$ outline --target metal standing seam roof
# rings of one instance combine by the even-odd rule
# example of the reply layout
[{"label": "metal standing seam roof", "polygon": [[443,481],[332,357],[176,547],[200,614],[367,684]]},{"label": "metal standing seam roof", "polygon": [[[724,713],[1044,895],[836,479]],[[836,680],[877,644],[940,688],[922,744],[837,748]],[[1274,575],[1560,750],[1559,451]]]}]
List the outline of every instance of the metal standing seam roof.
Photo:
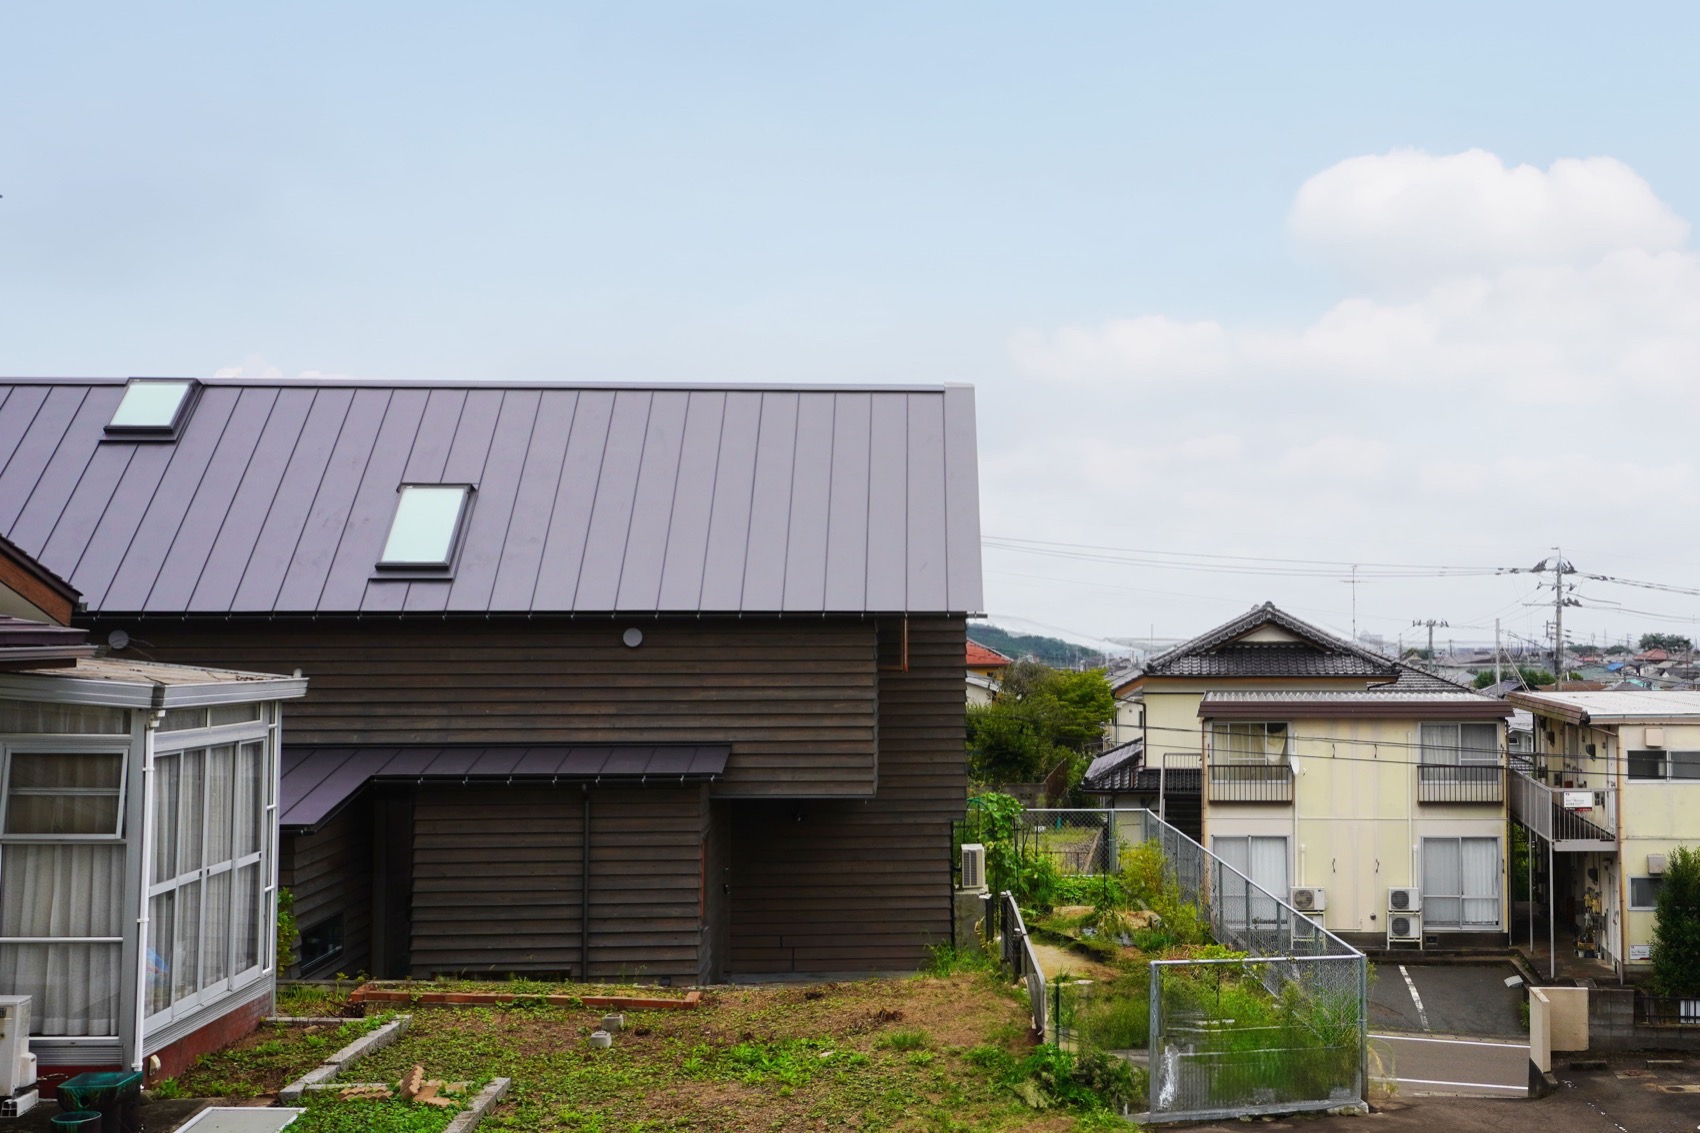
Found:
[{"label": "metal standing seam roof", "polygon": [[294,829],[312,829],[333,815],[369,781],[380,780],[508,783],[515,779],[536,782],[564,779],[577,782],[610,779],[630,782],[706,780],[723,775],[730,752],[730,745],[650,745],[624,746],[545,745],[529,746],[284,747],[280,792],[280,825]]},{"label": "metal standing seam roof", "polygon": [[1516,692],[1507,698],[1515,706],[1538,714],[1559,715],[1576,723],[1626,721],[1688,720],[1700,717],[1700,691],[1684,690],[1650,690],[1632,691]]},{"label": "metal standing seam roof", "polygon": [[[681,613],[979,613],[982,607],[974,393],[971,387],[700,387],[377,383],[321,380],[207,381],[175,442],[109,441],[104,430],[125,389],[123,380],[0,379],[0,534],[82,591],[88,610],[101,614],[482,613],[522,612]],[[452,578],[379,578],[375,570],[403,483],[468,483],[475,486]]]}]

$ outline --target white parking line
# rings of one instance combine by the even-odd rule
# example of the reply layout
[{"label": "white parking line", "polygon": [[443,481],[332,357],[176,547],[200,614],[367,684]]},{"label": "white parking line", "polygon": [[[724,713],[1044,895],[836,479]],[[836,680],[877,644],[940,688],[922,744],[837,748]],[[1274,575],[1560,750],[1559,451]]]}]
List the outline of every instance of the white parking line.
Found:
[{"label": "white parking line", "polygon": [[1401,964],[1399,968],[1416,1008],[1421,1026],[1424,1031],[1430,1031],[1430,1027],[1426,1012],[1413,980],[1405,965]]},{"label": "white parking line", "polygon": [[1501,1090],[1527,1094],[1527,1086],[1513,1086],[1474,1082],[1460,1082],[1403,1078],[1395,1078],[1390,1081],[1407,1084],[1415,1084],[1456,1087],[1460,1088]]},{"label": "white parking line", "polygon": [[1511,1041],[1474,1040],[1433,1037],[1423,1037],[1414,1035],[1394,1033],[1372,1033],[1368,1037],[1379,1039],[1406,1042],[1419,1042],[1452,1045],[1466,1045],[1528,1050],[1528,1044]]}]

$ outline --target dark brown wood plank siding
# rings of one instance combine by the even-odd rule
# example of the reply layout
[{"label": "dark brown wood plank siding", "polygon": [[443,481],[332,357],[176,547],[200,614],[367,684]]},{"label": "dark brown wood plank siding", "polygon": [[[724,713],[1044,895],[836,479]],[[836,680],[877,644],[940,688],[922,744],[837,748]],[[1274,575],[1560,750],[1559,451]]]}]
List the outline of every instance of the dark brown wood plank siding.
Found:
[{"label": "dark brown wood plank siding", "polygon": [[732,802],[732,902],[729,970],[736,973],[821,972],[914,969],[927,959],[929,946],[949,940],[951,868],[949,822],[961,814],[965,800],[963,681],[965,624],[960,618],[911,619],[908,672],[880,672],[879,793],[870,801]]},{"label": "dark brown wood plank siding", "polygon": [[[419,791],[415,807],[411,962],[414,975],[555,973],[583,979],[581,926],[585,792],[578,788],[426,786]],[[648,980],[667,975],[687,984],[700,978],[702,858],[708,812],[705,787],[653,785],[639,788],[590,789],[590,978]]]},{"label": "dark brown wood plank siding", "polygon": [[344,947],[341,955],[305,972],[298,966],[287,975],[324,976],[341,972],[352,974],[371,970],[371,838],[368,801],[360,798],[311,835],[284,834],[280,846],[280,884],[291,891],[298,928],[304,930],[339,913],[344,917]]},{"label": "dark brown wood plank siding", "polygon": [[[730,743],[732,755],[717,797],[868,797],[876,786],[877,683],[873,623],[856,620],[665,620],[577,619],[402,621],[373,617],[358,621],[165,621],[101,623],[96,634],[124,625],[160,660],[283,674],[299,669],[310,679],[308,696],[284,709],[286,744],[594,743]],[[628,624],[642,628],[643,644],[629,649],[620,639]]]}]

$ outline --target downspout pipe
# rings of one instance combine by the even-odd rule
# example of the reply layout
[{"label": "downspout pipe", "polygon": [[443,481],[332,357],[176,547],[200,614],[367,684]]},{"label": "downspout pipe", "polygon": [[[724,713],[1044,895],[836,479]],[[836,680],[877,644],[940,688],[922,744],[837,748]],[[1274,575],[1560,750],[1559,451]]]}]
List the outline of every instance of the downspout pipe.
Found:
[{"label": "downspout pipe", "polygon": [[152,700],[144,725],[142,740],[142,803],[140,828],[138,840],[140,881],[136,939],[134,1020],[131,1047],[130,1070],[144,1071],[145,1022],[148,996],[151,866],[154,841],[159,832],[154,830],[155,796],[155,740],[157,729],[165,715],[164,698],[165,686],[156,683],[152,691]]},{"label": "downspout pipe", "polygon": [[591,798],[588,785],[581,788],[583,804],[582,819],[581,882],[581,981],[590,983],[590,870],[591,848]]}]

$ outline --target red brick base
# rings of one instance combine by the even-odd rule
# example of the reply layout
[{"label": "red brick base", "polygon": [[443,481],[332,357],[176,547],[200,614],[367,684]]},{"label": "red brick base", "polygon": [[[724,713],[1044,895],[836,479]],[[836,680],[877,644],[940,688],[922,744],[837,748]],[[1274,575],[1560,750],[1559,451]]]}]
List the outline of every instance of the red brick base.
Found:
[{"label": "red brick base", "polygon": [[270,996],[262,996],[209,1023],[166,1047],[154,1052],[160,1063],[159,1071],[145,1073],[145,1084],[149,1086],[161,1080],[174,1077],[183,1072],[198,1056],[221,1048],[252,1032],[269,1011]]}]

